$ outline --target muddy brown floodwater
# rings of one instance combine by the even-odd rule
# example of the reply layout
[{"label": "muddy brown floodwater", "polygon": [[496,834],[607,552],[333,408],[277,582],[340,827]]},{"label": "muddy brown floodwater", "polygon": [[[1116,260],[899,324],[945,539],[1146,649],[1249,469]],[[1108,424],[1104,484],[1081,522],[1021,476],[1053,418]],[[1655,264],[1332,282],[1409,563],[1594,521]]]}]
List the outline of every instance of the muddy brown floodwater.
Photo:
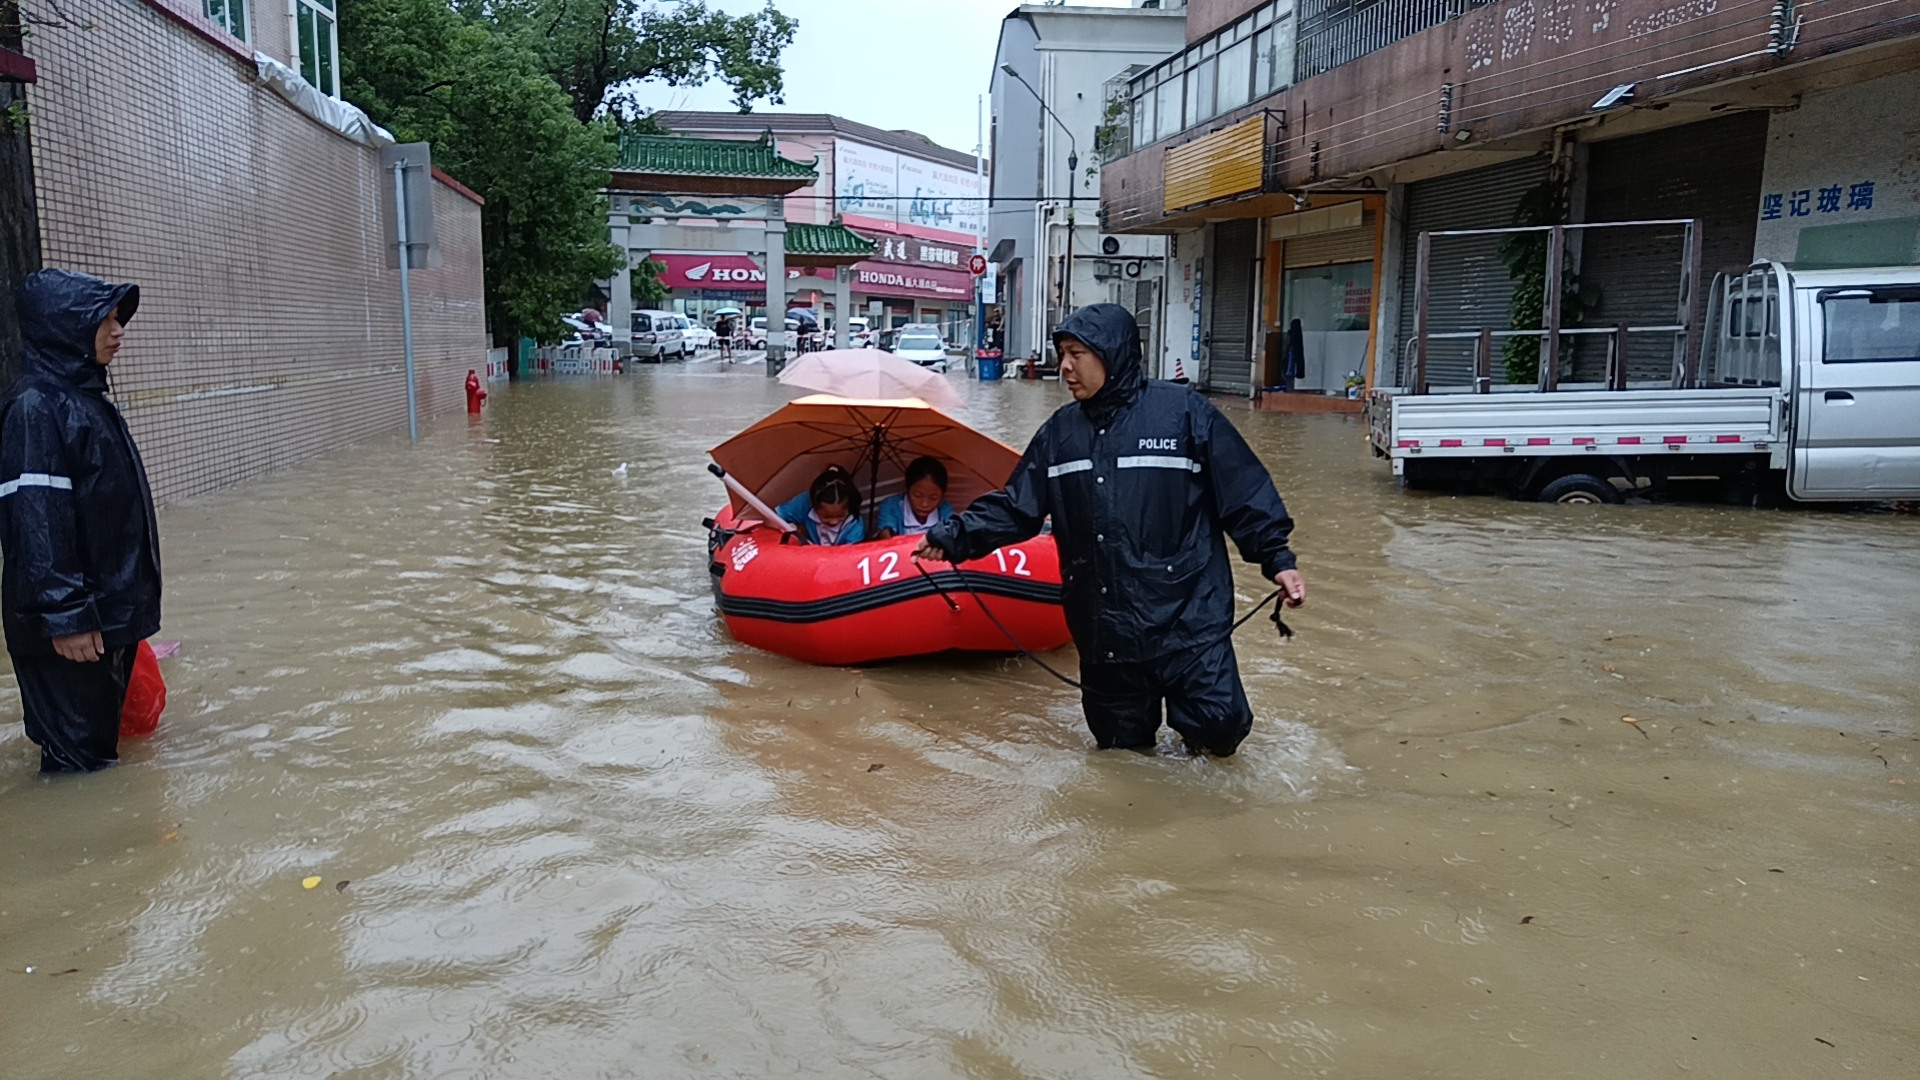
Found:
[{"label": "muddy brown floodwater", "polygon": [[[1288,495],[1313,596],[1287,645],[1255,621],[1238,638],[1258,726],[1237,759],[1092,753],[1073,693],[1012,658],[934,659],[852,670],[810,668],[733,644],[713,614],[699,520],[720,501],[701,452],[788,396],[758,371],[705,364],[502,389],[483,422],[435,420],[416,447],[385,439],[164,511],[171,705],[158,734],[99,776],[43,782],[10,689],[0,707],[0,1076],[35,1077],[954,1077],[958,1078],[1920,1076],[1919,519],[1884,514],[1679,507],[1549,507],[1397,490],[1351,420],[1233,413]],[[1064,396],[1056,384],[965,384],[975,424],[1018,445]],[[1256,572],[1242,568],[1242,602],[1264,594]]]}]

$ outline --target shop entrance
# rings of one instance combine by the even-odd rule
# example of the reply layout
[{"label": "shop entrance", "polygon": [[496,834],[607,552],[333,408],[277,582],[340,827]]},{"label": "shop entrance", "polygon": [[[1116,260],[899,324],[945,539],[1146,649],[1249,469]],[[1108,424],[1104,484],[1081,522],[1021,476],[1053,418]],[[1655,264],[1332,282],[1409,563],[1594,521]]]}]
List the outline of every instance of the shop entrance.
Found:
[{"label": "shop entrance", "polygon": [[[1296,371],[1292,389],[1344,394],[1349,377],[1364,377],[1370,333],[1373,292],[1373,263],[1365,261],[1284,270],[1284,311],[1283,356],[1297,344],[1303,354],[1303,371]],[[1299,322],[1298,342],[1291,326]]]}]

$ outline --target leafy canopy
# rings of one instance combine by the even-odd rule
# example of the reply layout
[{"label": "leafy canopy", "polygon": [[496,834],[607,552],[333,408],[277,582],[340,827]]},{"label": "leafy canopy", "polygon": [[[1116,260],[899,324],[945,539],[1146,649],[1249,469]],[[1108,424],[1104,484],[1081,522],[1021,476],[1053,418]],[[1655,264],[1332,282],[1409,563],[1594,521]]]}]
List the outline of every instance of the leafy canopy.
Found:
[{"label": "leafy canopy", "polygon": [[700,85],[716,78],[733,89],[735,106],[746,113],[756,100],[783,103],[782,51],[792,42],[798,23],[777,11],[770,2],[761,10],[737,17],[709,8],[700,0],[677,0],[665,3],[648,0],[458,0],[464,12],[528,34],[537,42],[549,71],[571,99],[575,117],[586,123],[604,110],[628,119],[644,114],[639,83],[649,80],[676,86]]},{"label": "leafy canopy", "polygon": [[[342,93],[402,141],[431,142],[436,165],[486,199],[482,214],[487,314],[497,342],[510,344],[523,334],[551,339],[561,314],[578,308],[595,280],[616,273],[626,255],[608,240],[606,187],[618,152],[619,122],[636,116],[635,80],[648,77],[688,85],[717,75],[733,87],[741,104],[780,93],[779,51],[792,37],[794,24],[771,8],[736,20],[694,2],[662,9],[628,0],[511,0],[498,4],[442,0],[341,0]],[[664,299],[654,263],[644,261],[633,271],[632,288],[637,303]]]}]

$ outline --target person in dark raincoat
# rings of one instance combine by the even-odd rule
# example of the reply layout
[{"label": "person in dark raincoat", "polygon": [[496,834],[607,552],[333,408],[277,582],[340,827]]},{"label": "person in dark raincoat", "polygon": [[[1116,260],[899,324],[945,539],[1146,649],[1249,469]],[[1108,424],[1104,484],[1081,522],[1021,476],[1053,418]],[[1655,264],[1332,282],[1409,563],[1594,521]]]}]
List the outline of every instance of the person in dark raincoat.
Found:
[{"label": "person in dark raincoat", "polygon": [[26,735],[42,748],[42,772],[91,771],[115,764],[121,713],[138,643],[160,629],[161,580],[157,523],[143,462],[119,411],[106,397],[106,373],[139,301],[138,288],[64,270],[43,270],[29,277],[16,292],[26,371],[0,401],[0,618],[22,696]]},{"label": "person in dark raincoat", "polygon": [[1061,559],[1066,619],[1081,654],[1083,709],[1099,748],[1152,749],[1163,715],[1193,753],[1232,754],[1250,730],[1252,718],[1230,640],[1235,591],[1224,536],[1232,536],[1243,557],[1282,587],[1289,607],[1304,603],[1306,589],[1287,543],[1293,524],[1267,471],[1234,427],[1203,396],[1180,384],[1145,379],[1136,318],[1122,306],[1101,303],[1075,312],[1054,333],[1062,374],[1076,401],[1059,409],[1036,433],[1007,484],[928,533],[916,556],[964,562],[1036,535],[1050,516]]}]

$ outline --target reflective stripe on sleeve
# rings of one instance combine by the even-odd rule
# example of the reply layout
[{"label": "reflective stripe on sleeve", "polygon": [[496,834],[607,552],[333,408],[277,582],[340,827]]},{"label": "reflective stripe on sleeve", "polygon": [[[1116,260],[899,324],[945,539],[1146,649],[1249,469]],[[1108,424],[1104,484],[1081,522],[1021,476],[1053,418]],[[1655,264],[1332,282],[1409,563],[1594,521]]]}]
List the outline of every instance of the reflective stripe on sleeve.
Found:
[{"label": "reflective stripe on sleeve", "polygon": [[1074,473],[1092,470],[1094,466],[1090,459],[1081,459],[1052,465],[1048,468],[1046,476],[1050,479]]},{"label": "reflective stripe on sleeve", "polygon": [[23,473],[17,478],[0,484],[0,499],[9,496],[24,487],[44,487],[63,490],[72,490],[72,480],[64,476],[57,476],[41,473]]},{"label": "reflective stripe on sleeve", "polygon": [[1143,456],[1124,456],[1117,459],[1117,468],[1159,468],[1180,470],[1198,473],[1202,468],[1200,463],[1184,457],[1174,456],[1145,455]]}]

